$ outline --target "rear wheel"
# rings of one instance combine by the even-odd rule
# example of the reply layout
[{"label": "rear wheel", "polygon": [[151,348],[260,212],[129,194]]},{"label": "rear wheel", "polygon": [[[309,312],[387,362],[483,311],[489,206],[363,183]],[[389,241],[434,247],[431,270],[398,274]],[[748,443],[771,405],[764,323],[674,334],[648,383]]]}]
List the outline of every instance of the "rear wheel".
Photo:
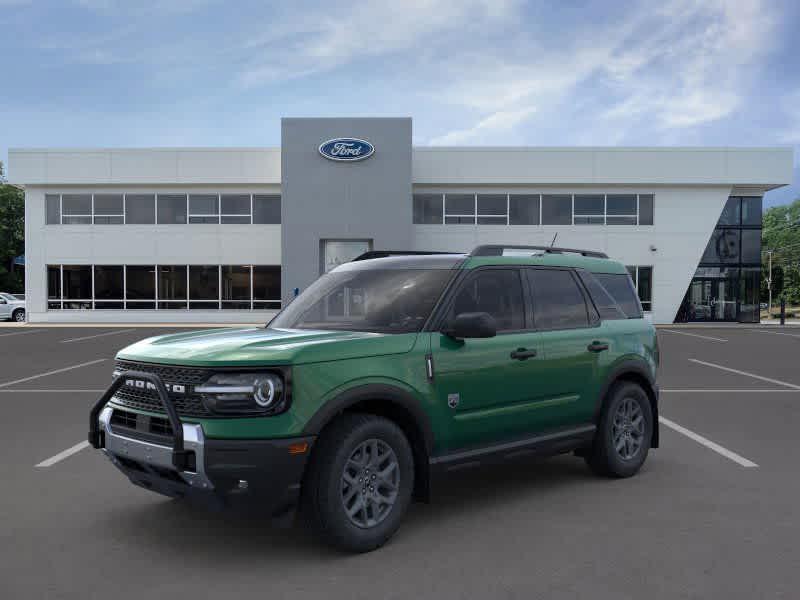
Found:
[{"label": "rear wheel", "polygon": [[17,309],[13,312],[12,319],[13,321],[18,322],[24,322],[25,320],[25,313],[24,309]]},{"label": "rear wheel", "polygon": [[621,382],[614,385],[610,391],[601,417],[592,447],[585,459],[594,472],[604,476],[624,478],[636,474],[646,459],[651,443],[653,427],[651,406],[647,394],[638,384],[631,382]]},{"label": "rear wheel", "polygon": [[411,448],[401,429],[392,421],[378,416],[363,414],[345,414],[324,430],[317,444],[303,485],[303,509],[313,530],[328,543],[343,550],[354,552],[366,552],[382,546],[398,529],[410,503],[414,480],[414,466]]}]

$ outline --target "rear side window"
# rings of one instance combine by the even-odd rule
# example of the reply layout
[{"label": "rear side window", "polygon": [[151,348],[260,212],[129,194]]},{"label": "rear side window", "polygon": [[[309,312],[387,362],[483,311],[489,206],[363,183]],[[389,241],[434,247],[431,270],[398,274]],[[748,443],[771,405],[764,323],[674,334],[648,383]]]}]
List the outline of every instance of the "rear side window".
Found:
[{"label": "rear side window", "polygon": [[522,288],[519,272],[514,269],[488,269],[478,271],[475,275],[470,277],[459,290],[454,300],[450,317],[452,318],[462,313],[479,312],[485,312],[491,315],[496,321],[498,331],[517,331],[525,328],[524,304]]},{"label": "rear side window", "polygon": [[580,278],[590,295],[602,320],[626,319],[627,316],[608,292],[592,273],[578,270],[577,272]]},{"label": "rear side window", "polygon": [[642,309],[635,289],[629,274],[620,274],[594,273],[595,277],[609,293],[625,314],[627,318],[642,318]]},{"label": "rear side window", "polygon": [[537,329],[546,330],[584,328],[589,326],[587,310],[583,293],[571,272],[566,270],[544,269],[527,269],[526,273],[531,286],[533,298],[534,318]]}]

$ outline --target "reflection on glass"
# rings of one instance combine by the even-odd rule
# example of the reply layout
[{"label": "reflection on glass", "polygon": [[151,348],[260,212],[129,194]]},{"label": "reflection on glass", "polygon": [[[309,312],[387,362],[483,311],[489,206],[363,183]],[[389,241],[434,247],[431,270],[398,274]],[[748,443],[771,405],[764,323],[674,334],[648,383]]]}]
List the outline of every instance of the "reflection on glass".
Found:
[{"label": "reflection on glass", "polygon": [[373,249],[371,240],[322,240],[322,255],[323,259],[322,272],[326,273],[342,264],[349,262],[358,256]]}]

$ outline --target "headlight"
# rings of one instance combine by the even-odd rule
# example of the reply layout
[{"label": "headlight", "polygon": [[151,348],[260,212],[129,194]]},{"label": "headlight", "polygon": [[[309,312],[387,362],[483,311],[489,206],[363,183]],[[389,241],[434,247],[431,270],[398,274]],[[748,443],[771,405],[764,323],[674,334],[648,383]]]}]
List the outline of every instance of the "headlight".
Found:
[{"label": "headlight", "polygon": [[200,394],[206,406],[212,413],[244,416],[251,415],[256,416],[281,413],[289,407],[284,389],[283,381],[279,375],[272,373],[220,373],[214,375],[202,385],[194,388],[195,392]]}]

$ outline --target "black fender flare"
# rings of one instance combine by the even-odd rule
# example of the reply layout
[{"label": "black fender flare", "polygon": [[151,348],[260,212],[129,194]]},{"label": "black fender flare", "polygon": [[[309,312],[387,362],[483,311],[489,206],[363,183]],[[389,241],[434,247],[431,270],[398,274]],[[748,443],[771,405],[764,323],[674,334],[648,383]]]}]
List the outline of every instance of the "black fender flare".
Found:
[{"label": "black fender flare", "polygon": [[593,419],[594,424],[599,423],[603,406],[609,390],[618,380],[628,378],[632,375],[635,379],[644,384],[645,391],[650,399],[653,419],[653,428],[651,448],[659,448],[659,413],[658,406],[659,390],[648,366],[642,359],[623,359],[613,367],[597,398]]},{"label": "black fender flare", "polygon": [[411,415],[422,436],[426,452],[429,456],[434,446],[434,435],[429,416],[418,399],[408,391],[393,385],[372,383],[355,386],[346,390],[327,402],[309,419],[303,430],[303,435],[318,435],[338,414],[359,403],[367,401],[385,402],[398,406]]}]

